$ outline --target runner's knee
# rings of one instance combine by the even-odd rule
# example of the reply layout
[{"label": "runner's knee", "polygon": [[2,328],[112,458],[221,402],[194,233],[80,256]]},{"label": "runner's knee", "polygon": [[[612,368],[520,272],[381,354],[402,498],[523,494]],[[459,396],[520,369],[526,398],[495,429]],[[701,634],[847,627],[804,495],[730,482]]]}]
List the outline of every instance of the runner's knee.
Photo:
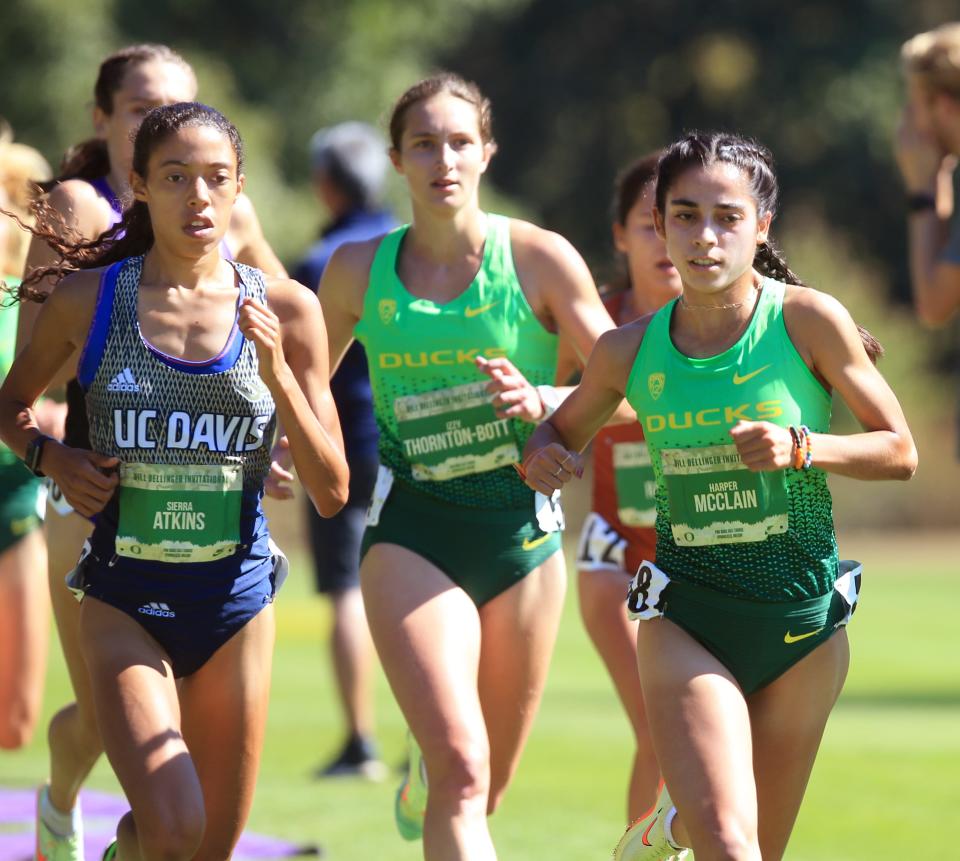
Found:
[{"label": "runner's knee", "polygon": [[486,745],[476,742],[466,741],[432,753],[427,760],[427,770],[428,782],[431,799],[441,797],[458,802],[469,801],[488,796],[490,784],[489,751]]},{"label": "runner's knee", "polygon": [[166,805],[155,804],[151,810],[138,813],[135,820],[137,839],[143,861],[190,861],[195,855],[203,839],[206,824],[202,801],[191,805],[183,798]]},{"label": "runner's knee", "polygon": [[48,736],[51,748],[58,749],[67,744],[74,759],[82,759],[91,762],[99,757],[102,752],[102,742],[98,726],[92,709],[83,709],[76,703],[72,703],[55,714],[50,722]]}]

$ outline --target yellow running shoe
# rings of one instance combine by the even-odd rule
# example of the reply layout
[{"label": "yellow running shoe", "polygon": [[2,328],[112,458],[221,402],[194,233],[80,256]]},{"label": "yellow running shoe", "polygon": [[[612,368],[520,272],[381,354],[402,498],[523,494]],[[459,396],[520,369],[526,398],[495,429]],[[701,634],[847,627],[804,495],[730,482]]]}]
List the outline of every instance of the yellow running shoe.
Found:
[{"label": "yellow running shoe", "polygon": [[[614,861],[667,861],[680,857],[683,847],[674,846],[667,838],[664,829],[665,820],[675,809],[665,785],[662,781],[658,799],[650,811],[630,824],[614,850],[613,855]],[[692,857],[684,854],[684,859]]]},{"label": "yellow running shoe", "polygon": [[36,842],[35,853],[36,861],[84,861],[84,848],[82,822],[79,811],[79,800],[76,808],[71,813],[73,829],[71,834],[61,835],[49,827],[44,820],[42,814],[43,801],[48,789],[47,784],[38,788],[36,810]]},{"label": "yellow running shoe", "polygon": [[395,819],[398,830],[402,838],[408,841],[414,841],[422,838],[423,824],[428,794],[426,769],[421,751],[412,734],[408,730],[408,761],[407,772],[397,792],[395,802]]}]

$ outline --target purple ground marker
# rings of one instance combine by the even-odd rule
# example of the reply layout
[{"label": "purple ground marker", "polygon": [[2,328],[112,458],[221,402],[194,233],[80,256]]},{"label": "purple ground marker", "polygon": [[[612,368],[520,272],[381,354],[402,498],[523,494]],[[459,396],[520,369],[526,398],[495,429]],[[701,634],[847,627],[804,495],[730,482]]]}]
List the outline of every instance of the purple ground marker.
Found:
[{"label": "purple ground marker", "polygon": [[[34,827],[36,796],[35,790],[0,787],[0,861],[32,861],[34,854]],[[129,808],[121,796],[85,789],[81,794],[81,804],[83,809],[85,857],[88,861],[98,861],[105,847],[114,835],[114,830],[119,819]],[[244,831],[233,855],[234,861],[259,861],[308,856],[319,857],[323,852],[315,845],[297,845],[281,839]]]}]

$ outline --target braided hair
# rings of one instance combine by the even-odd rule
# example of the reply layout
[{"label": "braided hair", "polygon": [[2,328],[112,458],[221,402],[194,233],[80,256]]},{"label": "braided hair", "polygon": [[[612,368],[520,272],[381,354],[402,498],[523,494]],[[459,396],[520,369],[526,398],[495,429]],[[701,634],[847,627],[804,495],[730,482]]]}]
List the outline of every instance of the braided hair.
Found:
[{"label": "braided hair", "polygon": [[[748,180],[750,192],[756,206],[758,218],[775,214],[779,198],[779,188],[775,172],[773,156],[767,148],[753,140],[723,132],[690,132],[667,148],[657,166],[656,205],[661,212],[665,212],[667,193],[679,176],[692,166],[707,167],[718,163],[734,165]],[[756,248],[753,266],[760,274],[794,286],[807,287],[788,266],[782,253],[769,237]],[[879,342],[863,327],[858,324],[861,340],[870,359],[874,364],[884,351]]]}]

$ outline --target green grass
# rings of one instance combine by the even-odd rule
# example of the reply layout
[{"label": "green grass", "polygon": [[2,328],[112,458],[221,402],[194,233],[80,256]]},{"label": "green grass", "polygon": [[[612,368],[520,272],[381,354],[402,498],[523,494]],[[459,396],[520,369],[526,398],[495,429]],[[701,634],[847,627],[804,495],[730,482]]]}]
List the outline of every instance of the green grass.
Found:
[{"label": "green grass", "polygon": [[[798,861],[868,861],[937,856],[932,849],[945,846],[941,857],[952,857],[949,825],[960,773],[960,582],[957,578],[958,535],[932,542],[921,536],[893,539],[863,534],[843,541],[844,551],[866,562],[862,603],[851,627],[853,662],[846,689],[831,720],[787,857]],[[606,676],[582,631],[571,592],[542,709],[516,780],[491,825],[500,857],[512,861],[582,861],[607,857],[623,825],[629,744],[627,727]],[[279,629],[270,724],[250,829],[303,842],[323,842],[331,859],[419,859],[419,844],[405,844],[396,836],[391,818],[395,781],[377,785],[356,781],[313,781],[309,774],[339,743],[340,724],[323,643],[329,623],[327,604],[311,594],[306,567],[294,556],[294,570],[277,606]],[[0,756],[0,784],[32,785],[47,772],[42,732],[27,750]],[[382,677],[378,686],[379,736],[386,761],[396,764],[402,759],[404,725]],[[45,705],[49,713],[68,697],[66,677],[55,645]],[[117,790],[106,763],[100,764],[89,782],[96,788]]]}]

